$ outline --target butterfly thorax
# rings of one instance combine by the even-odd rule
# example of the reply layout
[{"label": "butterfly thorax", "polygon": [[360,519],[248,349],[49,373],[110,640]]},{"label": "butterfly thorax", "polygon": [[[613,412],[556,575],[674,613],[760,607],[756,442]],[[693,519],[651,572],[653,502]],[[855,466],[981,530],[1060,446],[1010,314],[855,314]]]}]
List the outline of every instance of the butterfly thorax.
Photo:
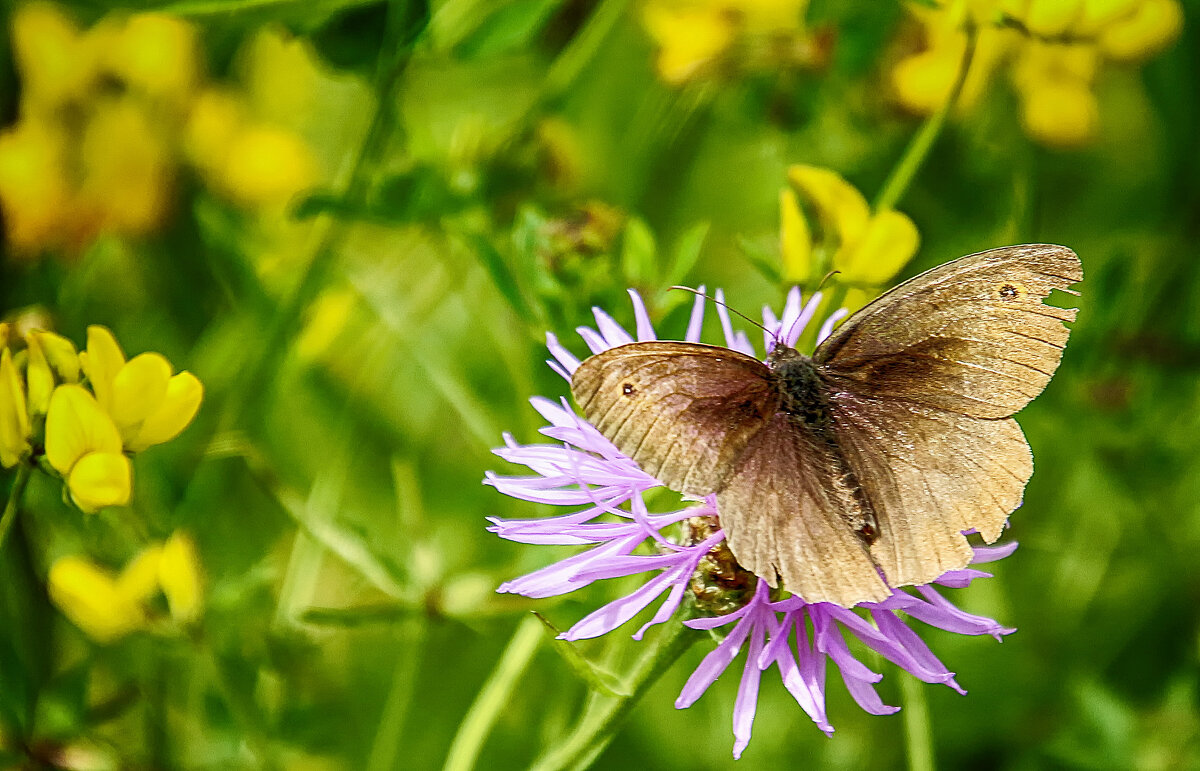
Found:
[{"label": "butterfly thorax", "polygon": [[782,411],[797,418],[806,425],[817,430],[828,428],[830,422],[830,412],[826,388],[818,373],[816,366],[811,358],[787,346],[777,345],[769,355],[766,362],[774,377]]}]

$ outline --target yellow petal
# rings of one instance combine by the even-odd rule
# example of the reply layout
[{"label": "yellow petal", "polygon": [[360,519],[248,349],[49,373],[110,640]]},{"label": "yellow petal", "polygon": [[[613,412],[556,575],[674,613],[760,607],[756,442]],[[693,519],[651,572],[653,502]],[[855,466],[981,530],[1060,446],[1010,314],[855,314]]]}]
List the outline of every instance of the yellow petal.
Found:
[{"label": "yellow petal", "polygon": [[59,383],[73,383],[78,382],[80,375],[80,365],[77,351],[73,342],[62,336],[48,331],[37,331],[32,334],[37,337],[43,352]]},{"label": "yellow petal", "polygon": [[63,557],[54,563],[49,571],[48,589],[51,599],[72,622],[92,638],[101,643],[111,642],[141,627],[146,622],[142,609],[117,588],[116,583],[108,573],[80,557]]},{"label": "yellow petal", "polygon": [[26,381],[28,390],[29,410],[31,415],[45,415],[49,405],[50,397],[56,385],[55,378],[36,333],[27,336],[28,363],[26,369]]},{"label": "yellow petal", "polygon": [[110,54],[110,64],[128,84],[152,94],[177,99],[186,97],[198,78],[197,36],[195,28],[183,20],[166,14],[154,13],[140,13],[129,18]]},{"label": "yellow petal", "polygon": [[165,397],[172,374],[172,366],[162,355],[155,353],[143,353],[132,358],[113,377],[111,401],[108,412],[127,441],[136,435],[144,420],[160,408]]},{"label": "yellow petal", "polygon": [[1080,15],[1082,8],[1082,0],[1032,0],[1022,21],[1032,33],[1039,36],[1050,37],[1062,35]]},{"label": "yellow petal", "polygon": [[159,581],[168,603],[172,617],[182,623],[188,623],[196,620],[202,611],[203,599],[201,569],[194,543],[188,534],[176,531],[164,544],[159,567]]},{"label": "yellow petal", "polygon": [[76,24],[53,4],[37,2],[19,5],[12,18],[12,38],[13,52],[24,89],[23,109],[27,103],[40,110],[52,109],[64,101],[85,91],[92,74],[88,57],[83,55],[82,37]]},{"label": "yellow petal", "polygon": [[915,225],[906,215],[894,210],[879,212],[871,221],[863,237],[851,249],[838,251],[834,258],[834,267],[842,272],[843,281],[874,286],[881,285],[894,276],[915,254],[919,245],[919,234]]},{"label": "yellow petal", "polygon": [[791,283],[804,283],[812,279],[812,253],[813,249],[811,233],[795,192],[789,188],[784,188],[780,194],[780,242],[784,281]]},{"label": "yellow petal", "polygon": [[734,31],[728,14],[716,6],[688,8],[673,8],[661,3],[652,3],[646,7],[643,18],[646,29],[659,45],[657,67],[660,77],[669,84],[678,85],[696,75],[700,69],[725,50],[731,43]]},{"label": "yellow petal", "polygon": [[12,333],[12,325],[7,322],[0,322],[0,348],[7,347]]},{"label": "yellow petal", "polygon": [[1163,49],[1177,38],[1183,27],[1183,10],[1177,0],[1144,0],[1133,13],[1105,29],[1099,38],[1099,44],[1104,53],[1111,58],[1124,61],[1134,61],[1144,59]]},{"label": "yellow petal", "polygon": [[869,206],[860,192],[836,172],[823,168],[805,165],[792,165],[788,172],[789,181],[798,191],[812,202],[825,230],[824,237],[828,239],[832,235],[843,245],[856,242],[865,230],[870,217]]},{"label": "yellow petal", "polygon": [[46,422],[46,456],[51,465],[64,476],[70,473],[77,461],[86,454],[95,452],[117,454],[123,449],[120,434],[107,413],[101,409],[95,398],[80,385],[67,384],[58,386],[51,397]]},{"label": "yellow petal", "polygon": [[1096,98],[1088,87],[1073,81],[1048,81],[1039,87],[1024,90],[1021,108],[1021,120],[1027,134],[1042,144],[1060,148],[1072,148],[1082,146],[1094,138],[1099,126],[1099,112]]},{"label": "yellow petal", "polygon": [[106,409],[111,408],[112,381],[126,362],[124,354],[111,332],[103,326],[93,325],[88,327],[86,355],[81,354],[81,362],[100,405]]},{"label": "yellow petal", "polygon": [[162,558],[163,548],[161,544],[154,544],[144,549],[125,566],[117,580],[117,587],[128,599],[142,606],[158,593],[159,585],[159,566]]},{"label": "yellow petal", "polygon": [[0,353],[0,466],[7,468],[16,465],[24,455],[30,451],[29,441],[30,427],[24,389],[9,349],[5,347]]},{"label": "yellow petal", "polygon": [[1134,12],[1141,0],[1084,0],[1082,11],[1074,30],[1077,34],[1085,36],[1093,36],[1104,27]]},{"label": "yellow petal", "polygon": [[197,413],[203,398],[203,385],[192,373],[185,371],[179,373],[169,380],[165,396],[161,401],[158,409],[146,418],[137,434],[126,446],[131,452],[138,452],[148,447],[168,441],[175,437],[187,427]]},{"label": "yellow petal", "polygon": [[68,489],[72,499],[84,513],[93,513],[105,507],[126,505],[131,498],[132,486],[132,470],[130,460],[123,453],[93,452],[84,455],[76,462],[67,479]]},{"label": "yellow petal", "polygon": [[317,177],[317,164],[311,150],[299,135],[284,129],[267,126],[252,126],[239,132],[232,138],[228,147],[221,182],[230,195],[244,205],[265,205],[275,203],[285,203],[295,195],[313,184]]},{"label": "yellow petal", "polygon": [[950,96],[961,62],[961,52],[944,47],[937,49],[931,49],[901,60],[892,70],[891,79],[895,97],[899,104],[911,112],[921,115],[931,114],[943,105]]}]

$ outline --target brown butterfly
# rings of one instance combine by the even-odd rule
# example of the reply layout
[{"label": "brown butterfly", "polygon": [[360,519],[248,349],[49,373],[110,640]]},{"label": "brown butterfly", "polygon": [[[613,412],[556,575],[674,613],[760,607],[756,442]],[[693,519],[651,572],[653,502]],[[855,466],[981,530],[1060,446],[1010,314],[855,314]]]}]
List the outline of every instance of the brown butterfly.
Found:
[{"label": "brown butterfly", "polygon": [[778,342],[765,362],[727,348],[686,342],[637,342],[588,357],[573,374],[571,389],[588,420],[621,451],[670,488],[692,496],[716,495],[719,519],[734,557],[742,566],[811,602],[830,602],[845,606],[887,598],[892,586],[928,583],[946,571],[966,567],[973,555],[963,531],[977,530],[989,544],[997,539],[1033,471],[1030,447],[1012,416],[1043,390],[1059,363],[1076,311],[1042,303],[1053,290],[1064,290],[1082,279],[1081,262],[1072,250],[1055,245],[1021,245],[969,255],[934,268],[894,288],[853,315],[807,357]]}]

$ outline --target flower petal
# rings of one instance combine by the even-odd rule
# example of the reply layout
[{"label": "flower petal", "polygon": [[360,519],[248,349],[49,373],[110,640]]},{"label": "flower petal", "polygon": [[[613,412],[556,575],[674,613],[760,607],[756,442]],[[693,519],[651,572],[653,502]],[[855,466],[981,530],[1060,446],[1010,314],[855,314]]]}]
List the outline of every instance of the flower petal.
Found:
[{"label": "flower petal", "polygon": [[864,232],[870,219],[870,211],[867,201],[857,189],[837,173],[829,169],[801,164],[790,166],[787,177],[792,186],[812,202],[821,221],[843,245],[856,243]]},{"label": "flower petal", "polygon": [[48,589],[51,599],[72,622],[97,642],[108,643],[120,638],[144,625],[145,617],[142,609],[117,587],[116,583],[108,573],[81,557],[64,557],[56,561],[50,568],[48,579]]},{"label": "flower petal", "polygon": [[135,437],[127,443],[127,449],[136,452],[173,439],[187,427],[198,412],[204,393],[203,385],[191,372],[183,371],[170,378],[165,394],[157,409],[146,417]]},{"label": "flower petal", "polygon": [[117,588],[127,597],[139,604],[146,604],[156,595],[159,589],[158,571],[163,549],[161,544],[154,544],[144,549],[126,564],[116,581]]},{"label": "flower petal", "polygon": [[46,456],[51,465],[62,475],[67,475],[82,456],[94,452],[119,454],[122,449],[121,437],[111,418],[100,406],[92,395],[80,385],[66,384],[57,387],[51,397],[46,420]]},{"label": "flower petal", "polygon": [[833,261],[834,268],[842,271],[845,281],[872,285],[881,285],[893,277],[915,254],[919,245],[919,234],[915,225],[909,217],[895,210],[884,210],[873,217],[860,238],[838,250]]},{"label": "flower petal", "polygon": [[187,533],[175,531],[164,545],[158,571],[159,582],[167,599],[172,617],[178,622],[189,623],[199,618],[203,604],[202,580],[199,560],[193,540]]},{"label": "flower petal", "polygon": [[31,449],[29,442],[30,427],[24,389],[8,348],[4,348],[0,353],[0,466],[7,468],[15,465]]},{"label": "flower petal", "polygon": [[72,499],[84,513],[93,513],[104,507],[126,505],[132,496],[132,468],[129,459],[121,453],[93,452],[84,455],[75,463],[67,479],[68,489]]},{"label": "flower petal", "polygon": [[137,435],[143,421],[160,407],[165,397],[172,374],[172,367],[164,357],[156,353],[142,353],[128,361],[116,374],[112,382],[111,400],[106,408],[127,442]]},{"label": "flower petal", "polygon": [[102,326],[94,325],[88,327],[87,351],[81,355],[81,363],[100,405],[107,409],[111,406],[112,382],[126,361],[121,349],[110,330]]}]

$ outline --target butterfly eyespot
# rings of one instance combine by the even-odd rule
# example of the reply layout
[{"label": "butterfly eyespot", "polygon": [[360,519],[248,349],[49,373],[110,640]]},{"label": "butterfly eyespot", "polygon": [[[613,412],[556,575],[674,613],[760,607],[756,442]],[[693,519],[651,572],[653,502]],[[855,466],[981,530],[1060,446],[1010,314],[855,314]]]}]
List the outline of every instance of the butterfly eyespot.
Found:
[{"label": "butterfly eyespot", "polygon": [[634,396],[637,392],[636,388],[630,383],[623,383],[622,386],[622,391],[623,395],[628,396]]},{"label": "butterfly eyespot", "polygon": [[1022,290],[1018,287],[1010,283],[1006,283],[1001,286],[998,291],[999,296],[1003,299],[1014,299],[1022,294]]}]

